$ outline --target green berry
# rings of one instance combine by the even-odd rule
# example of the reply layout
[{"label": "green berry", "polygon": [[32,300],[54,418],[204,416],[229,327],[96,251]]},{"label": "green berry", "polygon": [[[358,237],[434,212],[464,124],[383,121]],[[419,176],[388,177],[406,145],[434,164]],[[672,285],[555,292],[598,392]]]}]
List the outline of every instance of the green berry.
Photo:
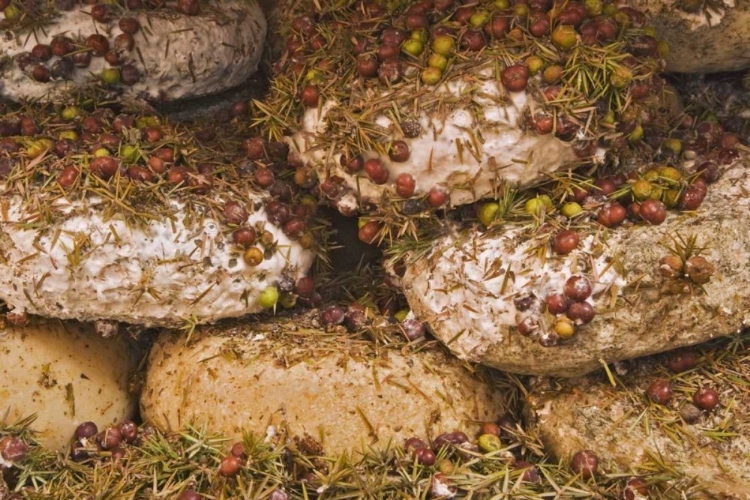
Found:
[{"label": "green berry", "polygon": [[74,130],[64,130],[59,133],[58,138],[61,140],[67,139],[73,141],[73,142],[77,142],[79,137],[77,132]]},{"label": "green berry", "polygon": [[555,28],[551,34],[552,41],[562,50],[571,50],[577,43],[578,35],[574,27],[570,25],[560,25]]},{"label": "green berry", "polygon": [[402,50],[407,53],[415,57],[421,55],[424,50],[424,44],[421,40],[409,39],[402,44]]},{"label": "green berry", "polygon": [[547,211],[553,207],[552,202],[548,195],[541,195],[530,199],[526,201],[525,208],[528,214],[538,214]]},{"label": "green berry", "polygon": [[66,106],[61,112],[61,118],[67,120],[72,120],[81,115],[81,113],[79,108],[75,106]]},{"label": "green berry", "polygon": [[433,52],[446,56],[452,53],[455,47],[455,43],[454,39],[450,36],[446,35],[440,35],[435,38],[432,43],[432,48]]},{"label": "green berry", "polygon": [[587,12],[590,17],[596,17],[602,13],[603,5],[601,0],[584,0],[584,4]]},{"label": "green berry", "polygon": [[101,77],[104,82],[110,85],[117,84],[120,80],[120,71],[116,68],[106,68],[101,72]]},{"label": "green berry", "polygon": [[639,124],[637,124],[633,131],[629,134],[628,139],[631,142],[636,142],[642,139],[644,131],[642,126]]},{"label": "green berry", "polygon": [[509,0],[495,0],[494,5],[497,9],[504,10],[505,10],[509,9],[511,5]]},{"label": "green berry", "polygon": [[279,298],[279,294],[278,289],[274,286],[268,286],[261,292],[258,298],[258,304],[262,307],[267,309],[274,308],[277,303]]},{"label": "green berry", "polygon": [[631,70],[623,66],[617,66],[610,74],[610,82],[613,87],[620,89],[624,88],[628,86],[632,80],[633,75]]},{"label": "green berry", "polygon": [[481,450],[487,453],[493,452],[498,450],[502,448],[502,444],[500,439],[497,435],[493,434],[482,434],[478,440],[478,444]]},{"label": "green berry", "polygon": [[429,67],[436,68],[440,70],[441,72],[447,70],[448,61],[446,57],[442,55],[437,53],[432,53],[428,59],[427,63]]},{"label": "green berry", "polygon": [[535,76],[541,70],[544,65],[544,61],[538,56],[533,55],[527,58],[525,62],[529,70],[530,76]]},{"label": "green berry", "polygon": [[122,160],[126,163],[135,163],[139,157],[139,153],[138,149],[134,146],[130,145],[126,145],[121,148],[120,152],[120,156]]},{"label": "green berry", "polygon": [[96,157],[103,157],[108,156],[110,155],[110,151],[103,147],[99,147],[94,151],[93,156]]},{"label": "green berry", "polygon": [[469,22],[470,25],[475,28],[478,28],[484,25],[489,19],[489,15],[486,11],[482,10],[478,10],[470,17]]},{"label": "green berry", "polygon": [[20,17],[22,13],[20,9],[14,5],[8,5],[3,11],[6,20],[12,21]]},{"label": "green berry", "polygon": [[678,155],[682,152],[682,142],[678,139],[673,138],[669,138],[663,141],[662,146],[672,151],[673,154]]},{"label": "green berry", "polygon": [[400,322],[403,322],[406,318],[410,312],[409,309],[403,309],[398,311],[394,314],[394,318]]},{"label": "green berry", "polygon": [[427,30],[423,29],[418,29],[420,30],[415,30],[410,33],[410,38],[414,40],[421,41],[419,42],[425,43],[428,41],[429,37]]},{"label": "green berry", "polygon": [[480,222],[485,226],[489,226],[495,219],[499,210],[499,204],[495,202],[488,202],[484,203],[480,209],[478,216]]},{"label": "green berry", "polygon": [[296,306],[297,299],[295,295],[290,293],[285,293],[280,296],[279,302],[284,309],[290,309]]},{"label": "green berry", "polygon": [[439,83],[442,77],[442,72],[437,68],[431,67],[427,67],[422,73],[421,78],[424,83],[428,85],[435,85]]},{"label": "green berry", "polygon": [[576,202],[568,202],[561,208],[561,212],[564,217],[570,218],[574,217],[579,214],[583,211],[581,205]]}]

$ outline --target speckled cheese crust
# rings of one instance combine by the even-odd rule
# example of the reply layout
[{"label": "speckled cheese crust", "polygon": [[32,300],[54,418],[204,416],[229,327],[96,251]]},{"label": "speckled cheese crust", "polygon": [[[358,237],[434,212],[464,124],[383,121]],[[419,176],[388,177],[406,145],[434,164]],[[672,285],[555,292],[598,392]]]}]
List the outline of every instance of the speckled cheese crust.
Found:
[{"label": "speckled cheese crust", "polygon": [[[750,323],[750,287],[750,211],[750,171],[742,161],[728,168],[717,183],[710,185],[704,203],[695,214],[670,211],[665,222],[655,227],[643,223],[599,231],[582,238],[577,249],[565,256],[553,255],[544,236],[530,236],[517,227],[487,232],[468,230],[447,235],[437,241],[429,254],[408,265],[401,283],[410,306],[420,320],[428,322],[437,337],[461,358],[515,373],[569,377],[587,373],[601,367],[601,361],[614,362],[660,352],[730,334]],[[561,293],[568,277],[584,274],[594,288],[588,300],[596,314],[592,322],[578,329],[574,336],[554,347],[545,347],[519,333],[515,298],[531,293],[542,302],[549,292]],[[699,287],[682,277],[678,294],[658,271],[659,262],[680,239],[696,238],[697,248],[705,247],[700,255],[716,268],[709,281]],[[539,311],[541,327],[553,327],[555,316]],[[546,259],[540,259],[538,250],[546,251]]]},{"label": "speckled cheese crust", "polygon": [[[328,101],[319,109],[306,110],[301,131],[289,140],[305,160],[315,165],[322,179],[334,175],[344,178],[348,186],[365,200],[378,201],[387,189],[392,190],[398,174],[409,173],[415,178],[417,195],[426,193],[437,185],[450,191],[450,203],[454,206],[472,202],[497,191],[502,181],[520,185],[527,185],[571,163],[576,159],[569,143],[563,142],[551,134],[541,135],[520,129],[520,121],[525,107],[533,106],[526,92],[505,93],[499,81],[493,79],[482,82],[480,89],[475,89],[475,103],[482,108],[483,116],[478,116],[469,109],[458,108],[446,113],[421,113],[419,121],[423,132],[420,137],[402,139],[409,145],[411,153],[409,161],[398,163],[372,152],[363,154],[365,159],[379,157],[390,173],[388,183],[381,185],[371,182],[363,172],[357,175],[350,175],[340,165],[340,153],[329,158],[330,151],[316,150],[316,136],[326,135],[325,115],[338,103]],[[476,84],[463,81],[453,81],[436,88],[434,92],[456,97],[472,90],[469,86]],[[375,121],[385,130],[393,130],[394,125],[388,117],[382,115]]]},{"label": "speckled cheese crust", "polygon": [[[296,279],[305,275],[312,263],[313,253],[287,238],[279,228],[269,223],[264,226],[278,242],[278,250],[256,267],[249,267],[221,230],[220,222],[207,218],[189,221],[176,202],[171,205],[176,214],[173,220],[156,220],[141,228],[129,226],[122,220],[105,220],[95,199],[82,206],[81,202],[56,207],[67,214],[65,218],[42,230],[24,228],[19,197],[4,201],[2,223],[0,227],[0,297],[13,309],[43,316],[86,321],[111,320],[150,326],[182,326],[187,321],[210,322],[262,311],[256,300],[265,287],[275,285],[283,275]],[[249,215],[248,224],[266,221],[265,212],[259,209]]]},{"label": "speckled cheese crust", "polygon": [[[256,2],[227,1],[215,6],[221,13],[207,10],[197,16],[187,16],[174,12],[132,13],[144,27],[134,35],[136,46],[126,57],[141,71],[141,80],[133,86],[120,86],[125,95],[152,100],[169,101],[215,93],[240,84],[257,70],[266,34],[266,22],[263,12]],[[102,57],[93,57],[89,68],[76,70],[71,80],[39,83],[26,74],[12,61],[0,69],[0,96],[14,100],[29,99],[63,100],[68,93],[96,78],[107,65]],[[111,47],[116,36],[122,33],[115,22],[113,27],[94,21],[85,7],[61,13],[52,25],[36,32],[34,36],[24,33],[16,37],[8,30],[0,40],[0,53],[12,57],[24,51],[29,51],[38,43],[48,44],[55,35],[61,34],[74,39],[80,35],[83,39],[94,33],[107,35]],[[50,68],[58,58],[54,56],[47,64]],[[0,19],[5,18],[0,11]]]}]

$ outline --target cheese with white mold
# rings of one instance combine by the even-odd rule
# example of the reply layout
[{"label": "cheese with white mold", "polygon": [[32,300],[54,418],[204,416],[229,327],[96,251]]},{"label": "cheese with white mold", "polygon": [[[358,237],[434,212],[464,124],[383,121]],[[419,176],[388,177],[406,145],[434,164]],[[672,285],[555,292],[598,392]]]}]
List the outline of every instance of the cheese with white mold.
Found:
[{"label": "cheese with white mold", "polygon": [[[480,88],[474,88],[477,82],[460,80],[448,82],[436,88],[433,92],[454,98],[472,91],[475,108],[481,110],[481,117],[476,111],[461,106],[446,112],[421,112],[419,118],[422,134],[415,138],[402,138],[410,147],[410,158],[405,162],[395,162],[372,151],[363,153],[365,159],[379,157],[389,172],[388,183],[380,185],[371,182],[363,172],[352,176],[340,164],[340,152],[316,148],[318,137],[329,133],[325,117],[340,104],[334,101],[327,101],[319,108],[307,109],[302,120],[302,131],[287,139],[304,160],[315,165],[322,179],[335,175],[344,178],[347,185],[363,199],[378,202],[388,188],[392,190],[397,177],[404,172],[412,175],[416,182],[416,195],[425,194],[436,186],[447,187],[450,192],[450,204],[455,206],[472,202],[495,193],[503,182],[519,185],[527,185],[576,161],[570,142],[561,141],[552,134],[540,135],[530,129],[524,130],[521,122],[525,108],[534,105],[526,92],[506,92],[498,80],[493,78],[481,82]],[[373,120],[385,131],[392,131],[395,125],[389,117],[381,114]],[[491,78],[486,70],[476,75]]]},{"label": "cheese with white mold", "polygon": [[[220,1],[197,16],[187,16],[174,11],[140,11],[129,13],[140,21],[141,29],[134,34],[135,48],[124,55],[141,73],[140,81],[131,86],[119,85],[124,95],[151,100],[169,101],[216,93],[241,84],[258,69],[267,29],[264,13],[256,2],[236,1]],[[47,83],[36,82],[12,60],[0,68],[0,96],[13,100],[33,99],[68,100],[71,93],[99,79],[103,69],[110,67],[102,57],[92,57],[90,67],[74,70],[70,80],[51,80]],[[23,52],[30,52],[36,44],[49,44],[56,35],[63,35],[73,39],[80,37],[84,40],[90,35],[96,33],[105,35],[112,47],[116,36],[122,33],[117,24],[95,22],[86,6],[62,12],[43,30],[38,30],[31,36],[27,33],[17,33],[7,30],[0,40],[0,53],[11,58]],[[59,58],[54,56],[45,63],[50,68]],[[0,10],[0,20],[5,18]]]},{"label": "cheese with white mold", "polygon": [[[262,311],[256,300],[265,287],[273,286],[283,277],[298,278],[306,275],[313,261],[313,253],[287,237],[281,229],[268,222],[263,209],[250,213],[247,224],[265,223],[264,229],[271,232],[278,244],[271,256],[255,267],[248,266],[222,230],[219,222],[195,213],[191,221],[181,204],[175,201],[170,203],[174,216],[134,226],[119,218],[106,219],[102,213],[106,204],[90,197],[86,202],[58,200],[54,208],[65,215],[43,229],[29,228],[20,196],[7,198],[0,229],[0,297],[14,310],[44,316],[85,321],[112,320],[148,326],[183,326],[188,322],[205,323]],[[250,200],[261,201],[254,195],[249,195]]]}]

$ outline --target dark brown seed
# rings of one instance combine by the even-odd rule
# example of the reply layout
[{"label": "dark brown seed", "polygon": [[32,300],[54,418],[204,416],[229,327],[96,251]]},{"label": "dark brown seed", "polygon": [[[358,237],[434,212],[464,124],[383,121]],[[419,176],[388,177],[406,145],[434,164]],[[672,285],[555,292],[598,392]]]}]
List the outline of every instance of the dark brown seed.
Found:
[{"label": "dark brown seed", "polygon": [[49,60],[53,55],[52,49],[50,45],[44,44],[37,44],[32,48],[31,53],[34,58],[41,62],[45,62]]},{"label": "dark brown seed", "polygon": [[590,281],[584,275],[573,275],[565,283],[563,291],[565,295],[572,300],[579,302],[586,300],[592,294],[592,289]]},{"label": "dark brown seed", "polygon": [[414,341],[423,337],[425,333],[425,327],[423,323],[416,319],[412,318],[408,318],[401,322],[400,326],[403,333],[406,338],[410,341]]},{"label": "dark brown seed", "polygon": [[378,68],[377,73],[380,81],[386,84],[393,84],[398,82],[403,77],[403,70],[401,64],[398,60],[390,60],[382,63]]},{"label": "dark brown seed", "polygon": [[120,66],[123,61],[120,51],[116,50],[109,50],[104,56],[105,61],[111,66]]},{"label": "dark brown seed", "polygon": [[271,186],[275,183],[275,175],[270,169],[266,168],[258,168],[255,172],[255,181],[259,186],[263,188],[267,188]]},{"label": "dark brown seed", "polygon": [[672,390],[670,382],[668,380],[660,379],[656,379],[650,384],[645,393],[648,398],[655,403],[661,405],[665,405],[670,401],[672,394]]},{"label": "dark brown seed", "polygon": [[140,27],[140,23],[136,18],[132,17],[122,17],[118,22],[118,26],[122,32],[131,35],[133,35],[139,31]]},{"label": "dark brown seed", "polygon": [[238,443],[234,443],[230,451],[231,455],[240,459],[243,460],[247,458],[245,451],[244,444],[240,442],[236,442]]},{"label": "dark brown seed", "polygon": [[378,60],[382,62],[396,60],[398,59],[401,50],[398,45],[388,43],[384,43],[378,47],[377,54]]},{"label": "dark brown seed", "polygon": [[540,327],[538,316],[530,315],[522,318],[518,321],[516,326],[520,334],[528,337],[534,335],[539,331]]},{"label": "dark brown seed", "polygon": [[572,320],[578,325],[583,325],[591,322],[595,316],[595,312],[592,305],[587,302],[575,302],[570,305],[566,314]]},{"label": "dark brown seed", "polygon": [[33,136],[39,134],[39,129],[35,121],[29,117],[25,116],[20,119],[20,131],[21,135],[26,136]]},{"label": "dark brown seed", "polygon": [[486,41],[483,32],[478,30],[467,30],[463,35],[460,40],[460,46],[464,49],[473,52],[477,52],[483,49],[486,45]]},{"label": "dark brown seed", "polygon": [[258,160],[264,158],[266,154],[266,148],[265,141],[260,137],[252,137],[254,138],[247,139],[242,142],[241,147],[250,160]]},{"label": "dark brown seed", "polygon": [[307,223],[302,219],[298,217],[294,217],[284,223],[282,230],[290,239],[294,240],[298,240],[304,235],[307,228]]},{"label": "dark brown seed", "polygon": [[582,450],[573,455],[570,466],[572,471],[577,474],[580,474],[582,478],[587,479],[594,477],[597,473],[599,460],[597,455],[592,450]]},{"label": "dark brown seed", "polygon": [[405,451],[411,453],[415,450],[420,449],[427,448],[426,443],[421,439],[417,437],[412,437],[407,439],[406,440],[404,446]]},{"label": "dark brown seed", "polygon": [[241,463],[240,459],[234,456],[230,455],[223,458],[219,466],[218,472],[220,476],[227,477],[232,477],[236,476],[239,472],[241,468]]},{"label": "dark brown seed", "polygon": [[233,103],[230,109],[230,116],[235,117],[243,116],[248,114],[250,109],[248,102],[244,101],[238,101]]},{"label": "dark brown seed", "polygon": [[92,116],[88,116],[82,119],[81,126],[83,130],[92,134],[100,134],[103,130],[103,126],[101,121],[98,117]]},{"label": "dark brown seed", "polygon": [[695,406],[706,411],[711,411],[719,404],[718,394],[716,391],[708,387],[703,387],[694,394],[692,399]]},{"label": "dark brown seed", "polygon": [[108,39],[104,35],[98,34],[92,34],[87,38],[86,42],[86,46],[92,49],[93,56],[101,57],[109,51],[110,47]]},{"label": "dark brown seed", "polygon": [[380,41],[384,44],[389,44],[399,46],[405,41],[407,40],[409,36],[408,32],[402,29],[391,26],[384,28],[380,36]]},{"label": "dark brown seed", "polygon": [[685,273],[689,279],[698,284],[704,284],[709,282],[715,270],[713,265],[704,258],[705,257],[693,255],[685,262]]},{"label": "dark brown seed", "polygon": [[364,165],[364,159],[359,154],[351,159],[342,154],[340,158],[340,163],[343,168],[350,174],[354,174],[362,169]]},{"label": "dark brown seed", "polygon": [[186,183],[188,179],[188,175],[186,170],[181,167],[172,167],[167,174],[167,181],[173,184],[177,184]]},{"label": "dark brown seed", "polygon": [[448,446],[449,447],[458,446],[465,443],[469,442],[468,436],[464,433],[460,431],[450,432],[441,434],[436,437],[433,442],[435,449],[439,450],[444,447]]}]

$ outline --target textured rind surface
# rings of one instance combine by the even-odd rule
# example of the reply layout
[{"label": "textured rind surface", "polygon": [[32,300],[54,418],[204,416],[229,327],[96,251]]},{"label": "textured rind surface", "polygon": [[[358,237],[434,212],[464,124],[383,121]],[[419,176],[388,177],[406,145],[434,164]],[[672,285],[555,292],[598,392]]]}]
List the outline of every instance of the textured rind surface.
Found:
[{"label": "textured rind surface", "polygon": [[[662,225],[625,227],[601,233],[601,248],[578,249],[564,259],[550,256],[542,269],[536,256],[524,253],[535,243],[511,237],[508,233],[485,234],[474,230],[463,234],[463,241],[457,244],[455,235],[445,236],[427,256],[408,266],[402,282],[409,305],[420,319],[428,322],[435,335],[460,358],[516,373],[570,377],[582,375],[601,367],[602,360],[608,363],[655,353],[733,333],[750,322],[750,171],[742,162],[726,172],[719,182],[709,187],[705,202],[695,215],[671,213]],[[533,292],[543,299],[548,291],[561,291],[566,278],[577,273],[585,273],[594,286],[593,305],[596,312],[593,322],[579,329],[575,336],[555,347],[546,348],[518,333],[515,327],[515,307],[512,299],[522,293]],[[669,252],[661,244],[674,246],[670,237],[695,235],[699,244],[709,247],[701,254],[718,269],[701,291],[695,286],[689,293],[673,295],[663,289],[664,280],[657,272],[658,260]],[[506,284],[505,294],[500,293],[507,266],[511,266],[516,276]],[[535,276],[536,280],[527,288],[528,276]],[[620,263],[616,266],[606,264],[616,257]],[[622,283],[634,285],[623,289]]]},{"label": "textured rind surface", "polygon": [[138,351],[123,338],[104,339],[97,335],[92,327],[81,323],[36,319],[25,328],[7,327],[0,328],[0,411],[8,425],[36,413],[32,429],[39,432],[39,440],[46,447],[56,449],[66,446],[77,425],[90,420],[101,426],[109,425],[134,416],[138,398],[129,392],[128,381],[139,360]]},{"label": "textured rind surface", "polygon": [[[258,69],[267,29],[264,13],[254,1],[221,1],[197,16],[185,16],[175,11],[142,12],[134,15],[148,31],[140,30],[134,36],[139,54],[134,50],[127,54],[141,72],[141,80],[133,86],[120,86],[125,95],[152,100],[169,101],[216,93],[240,84]],[[0,68],[0,96],[13,100],[30,99],[66,100],[71,91],[84,85],[107,66],[102,57],[94,57],[89,67],[84,70],[76,70],[73,80],[44,83],[36,82],[26,75],[12,62]],[[112,47],[115,36],[122,33],[116,23],[110,30],[109,25],[95,22],[85,7],[62,13],[56,22],[30,37],[27,33],[15,36],[9,31],[4,32],[10,37],[0,39],[0,53],[11,57],[21,52],[29,51],[38,43],[49,43],[55,35],[64,34],[69,37],[80,35],[85,37],[96,32],[107,36]],[[58,58],[54,55],[47,65],[52,65]]]},{"label": "textured rind surface", "polygon": [[127,224],[123,219],[103,219],[105,204],[90,200],[86,203],[62,201],[56,208],[67,213],[42,230],[25,228],[19,196],[4,200],[3,216],[0,220],[0,297],[14,310],[43,316],[84,321],[110,320],[150,326],[184,326],[187,321],[202,323],[263,311],[257,303],[259,293],[285,276],[296,279],[306,274],[312,264],[313,253],[291,240],[277,227],[268,222],[264,211],[258,209],[248,215],[248,224],[262,223],[278,243],[277,250],[259,265],[252,267],[245,264],[240,253],[224,233],[220,222],[194,212],[192,218],[175,202],[171,203],[175,218],[155,220],[142,227]]},{"label": "textured rind surface", "polygon": [[[719,391],[720,404],[713,412],[703,412],[697,422],[688,425],[679,415],[681,409],[690,406],[693,388],[675,389],[668,410],[661,406],[647,404],[643,393],[655,377],[658,360],[652,357],[636,361],[628,367],[628,374],[618,376],[619,385],[614,389],[603,373],[567,380],[556,379],[553,390],[548,383],[539,384],[527,397],[526,413],[550,454],[560,459],[568,458],[581,449],[590,449],[598,455],[601,464],[608,464],[608,472],[625,471],[642,466],[647,469],[653,461],[649,455],[676,473],[673,494],[683,493],[682,498],[748,499],[750,479],[750,426],[749,399],[744,387],[727,381],[726,377],[716,377],[711,366],[707,367],[701,378]],[[724,437],[713,439],[706,435],[718,428],[727,432]],[[681,427],[674,440],[665,429],[675,426]],[[748,377],[747,369],[744,373],[729,373],[730,377]]]},{"label": "textured rind surface", "polygon": [[360,449],[367,445],[384,448],[389,442],[398,443],[411,436],[434,437],[441,433],[456,430],[473,433],[477,422],[492,421],[506,412],[503,395],[437,346],[407,353],[391,348],[376,349],[371,342],[349,340],[314,330],[303,329],[267,339],[255,326],[241,326],[219,330],[214,328],[198,331],[188,347],[179,335],[166,332],[159,337],[150,355],[146,382],[141,398],[141,413],[145,420],[165,429],[178,429],[189,423],[204,425],[229,437],[240,438],[243,430],[265,435],[270,424],[278,430],[287,429],[290,437],[306,433],[321,442],[327,454]]},{"label": "textured rind surface", "polygon": [[676,7],[677,0],[629,0],[628,3],[646,13],[661,38],[669,44],[670,50],[666,60],[666,71],[684,73],[710,73],[741,70],[750,68],[750,7],[750,0],[723,0],[715,3],[721,8],[707,8],[706,12],[690,14]]},{"label": "textured rind surface", "polygon": [[[521,185],[527,185],[576,161],[570,142],[564,142],[551,134],[541,135],[521,128],[522,116],[531,99],[526,92],[506,92],[498,80],[492,79],[483,82],[478,90],[472,88],[473,82],[453,82],[436,87],[434,93],[450,99],[475,91],[474,104],[482,112],[466,107],[458,107],[447,112],[420,113],[419,122],[422,132],[418,138],[402,138],[409,146],[411,154],[407,162],[394,162],[387,157],[371,151],[362,154],[364,159],[379,158],[389,172],[389,181],[384,184],[375,184],[362,172],[356,175],[349,174],[340,164],[340,154],[332,155],[318,146],[318,137],[325,137],[328,132],[325,118],[329,111],[337,107],[337,103],[329,101],[319,111],[315,109],[306,111],[300,132],[287,140],[304,160],[315,167],[321,180],[334,175],[343,178],[352,193],[366,202],[378,203],[387,190],[393,192],[396,179],[402,172],[414,176],[417,194],[425,194],[437,185],[450,193],[450,204],[454,206],[473,202],[497,191],[503,182]],[[395,126],[392,120],[381,114],[375,121],[388,133],[393,133]],[[477,73],[478,77],[491,78],[482,71]]]}]

